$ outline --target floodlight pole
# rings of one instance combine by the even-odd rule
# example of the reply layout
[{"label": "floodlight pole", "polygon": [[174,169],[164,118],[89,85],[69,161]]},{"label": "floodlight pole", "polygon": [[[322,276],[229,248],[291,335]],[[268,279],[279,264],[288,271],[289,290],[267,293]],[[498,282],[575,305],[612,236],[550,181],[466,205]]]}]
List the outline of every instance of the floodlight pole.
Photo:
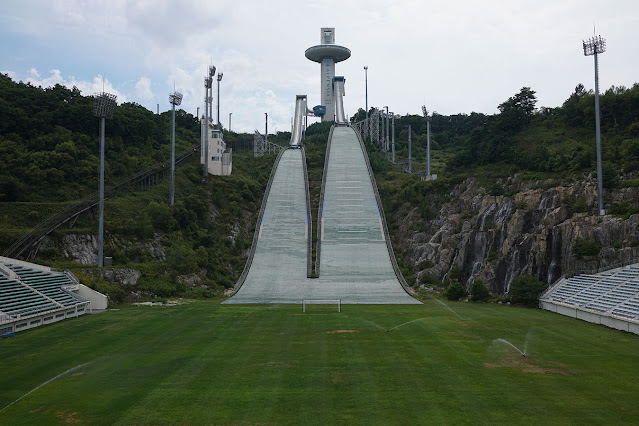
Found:
[{"label": "floodlight pole", "polygon": [[601,139],[600,124],[599,93],[598,59],[598,54],[606,51],[606,41],[600,36],[595,36],[590,39],[583,42],[584,56],[594,56],[595,76],[595,88],[596,140],[597,175],[598,189],[598,210],[600,215],[605,215],[605,211],[603,205],[603,192],[602,169]]},{"label": "floodlight pole", "polygon": [[365,118],[365,136],[371,135],[370,134],[369,127],[368,106],[368,99],[367,78],[367,74],[368,66],[364,66],[365,74],[365,99],[366,108],[365,113],[366,111]]},{"label": "floodlight pole", "polygon": [[172,116],[171,139],[171,179],[170,186],[169,203],[171,206],[174,205],[175,192],[175,106],[181,104],[182,99],[183,95],[178,92],[174,92],[169,95],[169,101],[172,106]]},{"label": "floodlight pole", "polygon": [[105,122],[106,118],[112,119],[116,103],[116,96],[108,93],[103,92],[95,95],[95,107],[94,112],[96,116],[100,118],[100,161],[99,184],[99,196],[98,211],[99,215],[98,222],[98,242],[97,267],[103,267],[104,256],[103,252],[104,234],[104,180],[105,158]]},{"label": "floodlight pole", "polygon": [[264,137],[265,143],[265,148],[269,147],[268,146],[268,113],[265,113],[265,139]]},{"label": "floodlight pole", "polygon": [[382,110],[382,137],[380,141],[381,141],[382,145],[382,152],[386,152],[386,131],[384,128],[384,122],[386,117],[384,115],[384,108],[386,108],[387,115],[388,113],[388,107],[383,105]]},{"label": "floodlight pole", "polygon": [[[390,134],[389,126],[390,122],[389,113],[389,108],[390,107],[386,106],[386,128],[385,147],[385,151],[388,153],[390,146],[390,141],[389,132]],[[388,154],[387,157],[388,159]]]},{"label": "floodlight pole", "polygon": [[175,183],[175,103],[172,103],[172,115],[171,138],[171,174],[170,179],[170,197],[169,204],[170,206],[174,205]]},{"label": "floodlight pole", "polygon": [[216,67],[211,65],[208,70],[208,76],[206,76],[204,81],[206,93],[205,98],[205,136],[204,141],[205,145],[204,150],[204,157],[205,157],[203,174],[205,181],[208,176],[209,164],[209,121],[212,115],[212,100],[209,93],[212,93],[212,79],[215,74]]},{"label": "floodlight pole", "polygon": [[104,257],[103,252],[103,244],[104,240],[103,236],[104,232],[104,193],[105,153],[105,117],[101,116],[100,135],[100,164],[99,187],[99,206],[98,235],[98,259],[97,266],[101,268],[103,264]]},{"label": "floodlight pole", "polygon": [[395,115],[396,114],[392,113],[392,162],[394,165],[395,161]]},{"label": "floodlight pole", "polygon": [[423,114],[426,120],[427,124],[427,147],[426,151],[427,167],[427,176],[431,177],[431,166],[430,143],[430,126],[431,118],[428,113],[428,111],[424,105],[422,108]]}]

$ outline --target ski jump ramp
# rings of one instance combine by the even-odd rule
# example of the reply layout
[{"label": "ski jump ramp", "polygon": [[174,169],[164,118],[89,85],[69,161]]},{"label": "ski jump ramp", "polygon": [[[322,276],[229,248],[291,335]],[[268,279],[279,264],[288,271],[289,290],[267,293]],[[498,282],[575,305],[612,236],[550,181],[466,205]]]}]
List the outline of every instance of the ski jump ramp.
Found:
[{"label": "ski jump ramp", "polygon": [[361,140],[352,128],[344,126],[333,127],[328,142],[320,205],[316,272],[320,278],[307,278],[310,274],[311,229],[310,207],[304,150],[298,138],[302,121],[298,115],[306,112],[306,103],[298,97],[290,148],[281,152],[274,166],[259,216],[252,248],[245,269],[236,286],[236,293],[225,304],[298,304],[307,299],[341,299],[342,304],[417,304],[421,303],[408,294],[405,283],[395,264],[378,195],[374,186],[374,180]]}]

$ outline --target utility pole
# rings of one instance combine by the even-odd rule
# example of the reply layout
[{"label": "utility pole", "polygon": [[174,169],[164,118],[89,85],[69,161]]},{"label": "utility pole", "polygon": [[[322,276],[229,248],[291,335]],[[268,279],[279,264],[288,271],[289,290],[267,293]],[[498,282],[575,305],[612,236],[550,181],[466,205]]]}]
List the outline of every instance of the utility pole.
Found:
[{"label": "utility pole", "polygon": [[595,74],[595,103],[596,125],[596,145],[597,167],[598,195],[598,210],[600,215],[605,215],[605,211],[603,205],[603,193],[602,170],[601,140],[600,123],[599,96],[598,58],[598,54],[606,52],[606,41],[600,36],[593,36],[592,38],[583,42],[584,56],[594,56]]},{"label": "utility pole", "polygon": [[265,113],[265,148],[269,147],[268,146],[268,113]]},{"label": "utility pole", "polygon": [[229,115],[229,125],[228,130],[230,133],[231,129],[231,124],[232,112],[230,112]]}]

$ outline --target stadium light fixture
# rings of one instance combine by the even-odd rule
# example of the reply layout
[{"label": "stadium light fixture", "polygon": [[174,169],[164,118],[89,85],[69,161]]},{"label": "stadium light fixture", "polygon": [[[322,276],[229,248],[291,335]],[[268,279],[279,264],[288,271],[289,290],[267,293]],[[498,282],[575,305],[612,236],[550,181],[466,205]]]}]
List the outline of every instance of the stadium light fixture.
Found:
[{"label": "stadium light fixture", "polygon": [[170,200],[169,200],[171,207],[174,203],[175,193],[175,105],[179,106],[182,103],[183,95],[175,90],[173,93],[169,94],[169,101],[172,106],[172,116],[171,139],[171,171],[170,194]]},{"label": "stadium light fixture", "polygon": [[99,184],[99,199],[98,240],[97,266],[102,268],[104,259],[103,250],[104,240],[103,236],[104,232],[104,179],[105,157],[105,119],[113,119],[117,96],[116,95],[104,92],[94,95],[94,115],[100,118],[100,161]]},{"label": "stadium light fixture", "polygon": [[604,215],[605,211],[603,207],[603,193],[602,170],[601,140],[600,123],[599,92],[598,59],[598,54],[604,53],[606,50],[606,41],[599,35],[591,38],[582,42],[585,56],[594,56],[595,76],[595,110],[596,118],[595,122],[596,126],[596,145],[597,167],[598,197],[598,210],[600,215]]}]

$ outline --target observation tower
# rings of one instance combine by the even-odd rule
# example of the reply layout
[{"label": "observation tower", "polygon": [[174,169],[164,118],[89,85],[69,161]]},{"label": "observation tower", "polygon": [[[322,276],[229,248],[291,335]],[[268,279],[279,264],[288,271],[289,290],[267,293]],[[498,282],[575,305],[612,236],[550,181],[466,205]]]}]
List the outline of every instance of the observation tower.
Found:
[{"label": "observation tower", "polygon": [[325,107],[325,115],[322,116],[322,122],[327,121],[334,121],[334,116],[335,108],[333,94],[333,79],[335,75],[335,63],[343,61],[347,59],[351,56],[350,50],[346,47],[335,45],[335,28],[321,28],[321,44],[308,48],[305,52],[306,58],[313,61],[321,64],[321,105]]}]

